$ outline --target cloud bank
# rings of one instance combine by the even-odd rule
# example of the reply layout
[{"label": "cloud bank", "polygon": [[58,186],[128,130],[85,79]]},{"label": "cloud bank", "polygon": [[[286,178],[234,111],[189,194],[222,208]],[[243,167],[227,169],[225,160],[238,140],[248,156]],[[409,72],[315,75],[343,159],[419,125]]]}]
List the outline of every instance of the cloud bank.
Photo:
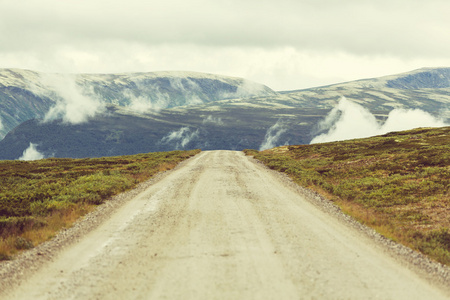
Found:
[{"label": "cloud bank", "polygon": [[174,143],[176,149],[184,149],[193,139],[198,138],[199,134],[199,130],[191,131],[192,130],[188,127],[181,127],[179,130],[170,132],[169,134],[162,138],[160,142],[164,144]]},{"label": "cloud bank", "polygon": [[177,78],[172,78],[169,80],[171,87],[178,91],[182,93],[186,99],[186,105],[192,105],[201,104],[204,102],[197,95],[196,93],[201,93],[202,91],[201,87],[195,82],[191,80],[188,78],[181,78],[175,77]]},{"label": "cloud bank", "polygon": [[204,118],[202,122],[202,124],[212,124],[220,126],[224,125],[224,123],[220,117],[213,117],[212,115],[208,115],[208,117]]},{"label": "cloud bank", "polygon": [[[137,112],[145,112],[150,111],[157,112],[163,109],[175,106],[184,105],[194,105],[203,103],[203,100],[197,95],[203,93],[202,88],[195,82],[188,78],[170,77],[162,77],[162,80],[167,80],[171,88],[165,87],[163,83],[149,83],[138,79],[131,82],[131,84],[136,86],[138,89],[126,89],[122,92],[123,98],[128,100],[129,104],[125,107]],[[173,96],[166,90],[173,91]]]},{"label": "cloud bank", "polygon": [[36,147],[37,145],[30,142],[30,143],[29,147],[25,150],[24,150],[23,154],[18,160],[28,161],[37,160],[45,158],[45,156],[36,149]]},{"label": "cloud bank", "polygon": [[0,141],[7,133],[7,131],[6,131],[2,122],[2,120],[0,117]]},{"label": "cloud bank", "polygon": [[261,145],[260,146],[259,151],[262,151],[268,149],[274,148],[274,147],[287,144],[287,142],[283,143],[285,144],[279,142],[280,139],[282,135],[283,134],[288,130],[287,126],[283,121],[279,120],[276,123],[267,130],[265,137]]},{"label": "cloud bank", "polygon": [[[56,103],[49,110],[44,117],[44,122],[48,122],[57,119],[62,119],[64,123],[77,124],[85,122],[90,118],[103,111],[105,107],[103,102],[101,100],[94,97],[95,93],[91,90],[90,93],[83,92],[77,84],[75,76],[71,75],[55,74],[41,74],[41,88],[36,86],[32,88],[34,93],[41,96],[56,99]],[[43,85],[47,89],[42,89]]]},{"label": "cloud bank", "polygon": [[[386,51],[398,53],[426,53],[430,50],[429,56],[448,53],[450,47],[432,36],[442,28],[447,29],[450,24],[446,14],[450,7],[448,1],[440,0],[429,0],[426,4],[418,0],[409,0],[407,9],[402,1],[379,0],[375,3],[364,1],[354,1],[350,0],[338,2],[333,0],[305,1],[279,0],[275,1],[233,0],[222,2],[202,0],[191,1],[171,0],[159,1],[129,0],[125,11],[122,2],[114,2],[102,0],[92,0],[86,3],[73,0],[59,1],[47,0],[20,2],[6,0],[1,2],[1,24],[14,30],[4,30],[0,40],[3,48],[23,49],[30,46],[47,49],[53,46],[51,42],[58,41],[58,46],[66,45],[67,52],[78,43],[80,50],[91,44],[93,48],[100,43],[108,41],[117,45],[127,42],[131,45],[140,44],[148,45],[181,43],[214,46],[248,46],[271,47],[275,45],[289,45],[311,49],[336,49],[365,54]],[[383,44],[373,38],[382,33],[392,33]],[[411,25],[418,23],[422,24],[411,33]],[[365,36],[365,39],[355,39],[355,36]],[[421,36],[423,40],[415,40],[416,36]],[[19,31],[23,36],[15,36]],[[396,31],[391,29],[395,23]],[[163,23],[165,30],[160,30]],[[324,42],[324,36],[329,37]]]},{"label": "cloud bank", "polygon": [[27,68],[45,72],[74,73],[110,73],[161,70],[193,70],[242,77],[263,83],[277,90],[295,89],[403,72],[426,66],[433,67],[450,65],[450,38],[448,34],[450,2],[445,0],[376,1],[332,0],[303,1],[283,0],[210,1],[204,0],[189,1],[173,0],[128,0],[125,9],[123,2],[102,0],[80,1],[29,0],[23,1],[2,0],[0,4],[0,56],[4,67]]},{"label": "cloud bank", "polygon": [[149,95],[143,95],[135,96],[132,90],[125,90],[123,93],[124,98],[129,99],[129,103],[126,107],[131,110],[140,113],[151,111],[155,111],[156,112],[167,107],[169,102],[169,96],[159,93],[155,93],[151,95],[157,99],[151,99]]},{"label": "cloud bank", "polygon": [[346,140],[350,139],[363,138],[383,134],[394,131],[399,131],[412,129],[420,127],[440,127],[449,125],[428,113],[418,109],[395,109],[390,112],[385,122],[383,123],[378,122],[374,115],[370,111],[358,104],[342,97],[336,107],[327,115],[325,119],[318,124],[319,131],[328,130],[328,132],[317,136],[311,140],[310,144]]}]

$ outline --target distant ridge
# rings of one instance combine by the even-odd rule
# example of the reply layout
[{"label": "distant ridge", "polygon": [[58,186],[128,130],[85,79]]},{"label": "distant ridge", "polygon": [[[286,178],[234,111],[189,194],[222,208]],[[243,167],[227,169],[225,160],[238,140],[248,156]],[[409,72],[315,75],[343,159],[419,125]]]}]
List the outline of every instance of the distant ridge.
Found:
[{"label": "distant ridge", "polygon": [[406,89],[438,88],[450,88],[450,67],[429,68],[425,67],[407,72],[379,77],[360,79],[356,80],[324,85],[325,86],[320,86],[295,90],[277,91],[282,94],[286,94],[311,90],[318,89],[323,89],[337,86],[354,85],[362,87],[367,86],[383,88]]},{"label": "distant ridge", "polygon": [[306,107],[314,107],[326,109],[332,108],[342,96],[352,100],[360,104],[374,112],[379,111],[389,111],[395,108],[417,109],[421,109],[432,114],[440,116],[447,119],[450,118],[450,68],[424,68],[404,73],[374,78],[365,79],[299,90],[280,92],[279,95],[273,98],[278,102],[295,102],[299,105]]},{"label": "distant ridge", "polygon": [[390,88],[405,89],[413,89],[436,88],[450,88],[450,68],[423,68],[412,72],[406,73],[399,77],[394,79],[388,80],[385,85]]},{"label": "distant ridge", "polygon": [[73,107],[79,104],[98,102],[102,106],[110,104],[126,107],[142,112],[150,109],[155,110],[166,108],[206,103],[225,99],[275,95],[276,93],[268,87],[242,78],[195,72],[173,71],[159,72],[108,74],[53,74],[17,69],[0,69],[0,138],[22,122],[35,118],[42,118],[58,103],[70,102]]},{"label": "distant ridge", "polygon": [[370,111],[379,121],[383,121],[394,108],[419,109],[450,122],[450,103],[449,68],[428,68],[400,74],[282,93],[275,92],[268,87],[239,78],[191,72],[166,72],[111,74],[45,75],[32,71],[0,70],[0,117],[4,138],[0,143],[0,159],[18,159],[31,144],[46,157],[92,157],[122,155],[146,152],[201,148],[205,150],[227,149],[231,150],[256,149],[285,145],[308,144],[321,130],[317,125],[337,104],[340,98],[344,97]]}]

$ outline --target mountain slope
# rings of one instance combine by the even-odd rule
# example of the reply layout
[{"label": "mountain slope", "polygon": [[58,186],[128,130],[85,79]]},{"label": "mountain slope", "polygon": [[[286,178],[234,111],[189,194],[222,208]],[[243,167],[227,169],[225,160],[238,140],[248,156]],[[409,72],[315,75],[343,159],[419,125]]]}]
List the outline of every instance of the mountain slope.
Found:
[{"label": "mountain slope", "polygon": [[391,79],[387,78],[386,86],[391,88],[408,89],[436,88],[450,88],[450,68],[424,68],[407,73],[400,77],[395,77]]},{"label": "mountain slope", "polygon": [[[44,123],[39,120],[30,120],[23,123],[9,133],[0,143],[0,159],[18,159],[31,143],[36,144],[36,148],[47,157],[72,157],[77,158],[122,155],[160,151],[166,151],[170,149],[198,149],[209,150],[220,149],[239,150],[247,148],[260,148],[266,137],[268,129],[278,124],[278,129],[266,138],[278,144],[301,144],[310,142],[310,124],[316,124],[326,112],[292,107],[282,107],[222,106],[212,104],[208,106],[185,107],[161,110],[157,113],[136,114],[128,109],[110,105],[105,113],[99,114],[88,122],[77,124],[66,124],[59,120]],[[299,122],[299,117],[304,122]]]},{"label": "mountain slope", "polygon": [[[219,149],[240,150],[247,148],[264,149],[286,144],[307,144],[321,131],[317,124],[330,112],[342,96],[356,102],[376,116],[379,121],[384,121],[394,108],[421,109],[434,115],[450,120],[450,89],[448,85],[450,68],[423,69],[403,74],[363,80],[303,90],[277,93],[262,85],[247,83],[244,79],[222,78],[215,75],[179,72],[111,75],[78,75],[77,86],[85,89],[84,96],[75,95],[75,102],[62,105],[60,100],[50,105],[50,113],[45,113],[35,120],[28,121],[15,128],[0,143],[0,159],[18,159],[31,143],[36,144],[37,149],[46,156],[67,157],[91,157],[132,154],[153,151],[167,151],[177,149],[192,149],[215,150]],[[80,111],[84,111],[86,115],[82,122],[72,122]],[[100,101],[93,96],[86,100],[86,95],[104,95]],[[48,91],[42,86],[34,87],[34,91]],[[233,96],[246,96],[246,98],[224,99]],[[94,105],[101,102],[101,110]],[[43,101],[50,98],[42,97]]]},{"label": "mountain slope", "polygon": [[275,101],[281,103],[290,103],[305,107],[331,108],[335,105],[339,98],[343,96],[356,102],[373,111],[389,111],[395,108],[421,109],[435,115],[440,115],[445,118],[450,118],[450,68],[425,68],[410,72],[377,78],[367,79],[301,90],[282,92],[278,96],[270,97],[271,101]]},{"label": "mountain slope", "polygon": [[70,75],[38,73],[33,71],[14,69],[0,69],[0,125],[0,138],[22,122],[35,118],[57,119],[61,118],[70,123],[79,123],[101,111],[105,105],[110,104],[126,107],[139,112],[182,106],[205,103],[224,99],[257,96],[275,95],[276,93],[266,86],[240,78],[192,72],[161,72],[117,74],[74,74]]}]

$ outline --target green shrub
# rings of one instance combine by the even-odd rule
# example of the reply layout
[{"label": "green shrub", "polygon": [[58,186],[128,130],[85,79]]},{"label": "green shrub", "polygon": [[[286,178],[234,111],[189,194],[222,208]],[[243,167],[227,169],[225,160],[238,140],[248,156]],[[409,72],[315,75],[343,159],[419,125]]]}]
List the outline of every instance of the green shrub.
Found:
[{"label": "green shrub", "polygon": [[32,242],[29,240],[19,236],[15,239],[14,244],[15,248],[19,250],[23,250],[30,249],[34,247]]},{"label": "green shrub", "polygon": [[4,217],[0,217],[0,237],[3,237],[11,235],[16,235],[21,233],[28,229],[36,228],[41,227],[47,224],[41,220],[35,218],[35,217],[26,216],[24,217],[10,217],[6,218]]}]

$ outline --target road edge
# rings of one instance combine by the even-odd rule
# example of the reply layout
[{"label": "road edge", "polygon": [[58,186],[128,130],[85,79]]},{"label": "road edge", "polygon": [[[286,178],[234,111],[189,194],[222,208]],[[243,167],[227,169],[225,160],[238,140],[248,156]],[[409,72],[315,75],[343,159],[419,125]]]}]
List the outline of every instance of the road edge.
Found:
[{"label": "road edge", "polygon": [[199,157],[203,153],[201,152],[177,164],[175,168],[155,174],[152,178],[139,184],[132,189],[111,197],[92,211],[79,219],[69,228],[65,228],[59,231],[52,239],[41,244],[31,249],[24,251],[13,258],[12,260],[0,261],[0,296],[6,295],[23,281],[30,277],[47,263],[55,259],[62,250],[78,241],[84,236],[98,227],[103,223],[122,206],[143,192],[149,187],[160,181],[173,172],[187,164],[190,161]]},{"label": "road edge", "polygon": [[440,289],[446,295],[450,297],[450,267],[437,262],[418,252],[410,248],[385,237],[377,232],[373,229],[361,223],[349,215],[345,214],[341,209],[330,200],[316,192],[310,189],[304,187],[296,183],[285,173],[271,169],[262,162],[256,159],[252,156],[245,156],[251,161],[277,176],[291,188],[301,195],[309,202],[322,211],[332,216],[347,226],[355,229],[373,241],[378,246],[380,250],[384,252],[394,259],[403,266],[417,274],[432,285]]}]

